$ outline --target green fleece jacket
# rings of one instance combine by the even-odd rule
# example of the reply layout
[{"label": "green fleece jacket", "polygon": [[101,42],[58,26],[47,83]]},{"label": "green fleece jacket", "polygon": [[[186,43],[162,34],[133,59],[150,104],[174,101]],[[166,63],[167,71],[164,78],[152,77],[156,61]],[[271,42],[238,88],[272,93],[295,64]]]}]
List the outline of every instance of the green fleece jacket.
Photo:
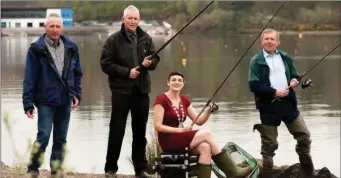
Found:
[{"label": "green fleece jacket", "polygon": [[[252,58],[250,62],[249,69],[248,82],[250,91],[254,93],[255,97],[255,101],[260,99],[261,102],[256,102],[257,109],[259,104],[266,103],[270,104],[271,100],[275,97],[276,90],[272,87],[269,79],[270,71],[269,67],[266,62],[264,57],[263,50],[262,50]],[[292,78],[299,78],[299,75],[296,70],[294,66],[292,58],[286,53],[284,51],[278,50],[281,57],[285,66],[285,72],[288,83],[288,86]],[[281,99],[291,100],[297,106],[297,101],[295,93],[291,88],[289,94],[289,95]]]}]

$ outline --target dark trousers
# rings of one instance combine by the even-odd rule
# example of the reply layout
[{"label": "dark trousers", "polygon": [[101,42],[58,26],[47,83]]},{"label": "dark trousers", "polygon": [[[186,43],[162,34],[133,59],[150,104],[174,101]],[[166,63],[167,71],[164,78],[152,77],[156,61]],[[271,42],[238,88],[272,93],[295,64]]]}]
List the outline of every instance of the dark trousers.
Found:
[{"label": "dark trousers", "polygon": [[31,157],[30,161],[28,165],[28,171],[38,171],[38,169],[41,165],[43,161],[45,150],[48,145],[52,128],[53,126],[53,140],[52,151],[50,161],[50,165],[52,174],[60,170],[64,161],[65,151],[66,142],[69,125],[71,107],[72,106],[69,104],[61,106],[37,105],[38,112],[38,133],[31,152]]},{"label": "dark trousers", "polygon": [[148,163],[145,156],[147,141],[146,136],[146,126],[148,118],[149,110],[149,94],[142,94],[138,89],[134,89],[131,95],[123,94],[112,92],[112,110],[110,123],[108,144],[105,168],[105,172],[112,171],[117,173],[118,167],[117,162],[119,158],[121,150],[123,138],[124,137],[127,118],[130,109],[131,115],[132,120],[131,125],[133,134],[132,153],[132,159],[134,168],[136,174],[146,169]]}]

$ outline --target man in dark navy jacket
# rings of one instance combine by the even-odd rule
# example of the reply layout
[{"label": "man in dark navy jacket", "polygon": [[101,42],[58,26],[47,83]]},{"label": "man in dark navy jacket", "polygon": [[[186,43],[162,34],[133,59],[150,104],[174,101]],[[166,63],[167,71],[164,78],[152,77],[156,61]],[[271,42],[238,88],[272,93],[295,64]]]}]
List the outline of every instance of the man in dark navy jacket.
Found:
[{"label": "man in dark navy jacket", "polygon": [[146,129],[149,111],[149,94],[151,91],[151,81],[149,71],[155,70],[160,59],[157,55],[151,60],[149,56],[153,54],[156,50],[151,37],[138,26],[140,18],[139,10],[134,6],[128,6],[124,11],[121,29],[108,37],[104,44],[100,60],[101,70],[108,75],[108,80],[112,95],[112,109],[110,121],[108,143],[105,170],[107,177],[115,177],[118,169],[117,161],[118,161],[125,132],[127,117],[130,110],[132,121],[131,123],[133,135],[132,148],[132,160],[136,177],[151,177],[146,171],[148,164],[146,158],[146,146],[147,142],[146,135]]},{"label": "man in dark navy jacket", "polygon": [[33,145],[29,164],[28,165],[28,173],[33,177],[38,177],[39,173],[38,168],[41,166],[44,154],[49,141],[51,132],[53,126],[53,143],[50,161],[51,171],[51,176],[58,176],[58,173],[62,173],[62,167],[64,159],[66,142],[71,110],[73,110],[79,105],[81,98],[81,83],[82,73],[77,45],[64,36],[60,35],[63,27],[62,19],[58,14],[52,13],[47,17],[45,25],[46,33],[39,38],[38,40],[31,44],[26,57],[25,74],[23,84],[23,105],[25,113],[29,119],[34,119],[35,107],[38,109],[38,130],[37,137]]}]

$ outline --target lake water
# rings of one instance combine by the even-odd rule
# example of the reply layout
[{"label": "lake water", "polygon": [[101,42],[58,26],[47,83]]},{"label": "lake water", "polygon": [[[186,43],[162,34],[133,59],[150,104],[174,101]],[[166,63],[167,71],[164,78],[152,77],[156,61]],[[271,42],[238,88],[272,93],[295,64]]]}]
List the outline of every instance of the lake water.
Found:
[{"label": "lake water", "polygon": [[[219,37],[185,36],[177,36],[160,54],[161,60],[156,71],[151,72],[152,80],[151,106],[156,96],[167,90],[166,79],[169,73],[174,70],[184,72],[186,83],[183,93],[190,96],[195,107],[200,111],[207,100],[214,92],[253,41],[256,35],[242,34],[234,34]],[[111,95],[107,81],[107,76],[101,71],[99,63],[101,48],[107,36],[98,34],[91,36],[74,36],[70,37],[79,45],[82,67],[84,73],[82,103],[72,114],[68,137],[68,154],[65,163],[67,167],[80,172],[92,172],[103,173],[105,161],[111,106],[110,99]],[[311,132],[312,142],[311,153],[317,170],[326,165],[335,175],[340,176],[340,75],[340,49],[337,49],[306,76],[313,80],[314,86],[306,90],[296,89],[299,101],[299,107]],[[23,112],[21,96],[26,52],[30,43],[37,37],[3,37],[1,46],[1,112],[8,111],[10,115],[11,132],[6,129],[3,119],[1,125],[1,160],[6,164],[17,164],[21,161],[16,157],[13,150],[17,150],[19,154],[24,156],[23,162],[28,162],[28,146],[35,139],[37,130],[37,119],[29,120]],[[253,103],[253,95],[249,92],[247,83],[248,65],[250,58],[261,49],[259,39],[247,54],[215,97],[215,100],[220,107],[220,111],[213,115],[207,123],[201,126],[212,131],[220,145],[224,146],[227,142],[235,142],[256,158],[260,158],[260,137],[258,132],[253,133],[252,128],[254,124],[259,122],[259,115]],[[340,36],[334,35],[320,35],[304,36],[300,40],[296,34],[289,36],[281,36],[281,43],[280,47],[294,57],[294,62],[298,72],[303,73],[313,65],[340,42]],[[295,151],[296,142],[286,129],[285,125],[281,124],[279,128],[279,148],[274,159],[276,165],[298,163],[298,157]],[[131,153],[132,134],[130,124],[130,118],[128,118],[127,127],[119,162],[119,173],[128,174],[133,174],[133,168],[128,159]],[[153,112],[151,107],[147,129],[149,140],[153,129]],[[43,168],[49,169],[49,156],[51,152],[52,138],[47,149]],[[158,48],[166,41],[161,38],[154,38],[155,43]]]}]

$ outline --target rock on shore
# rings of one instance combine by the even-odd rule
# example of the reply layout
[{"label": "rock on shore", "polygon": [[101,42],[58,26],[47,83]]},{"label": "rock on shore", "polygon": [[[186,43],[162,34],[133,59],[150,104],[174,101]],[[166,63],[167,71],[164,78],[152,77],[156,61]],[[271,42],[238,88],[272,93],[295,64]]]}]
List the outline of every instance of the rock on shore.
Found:
[{"label": "rock on shore", "polygon": [[[274,166],[274,174],[276,178],[302,178],[304,174],[302,169],[301,168],[299,163],[289,166],[288,165],[282,166]],[[3,178],[14,178],[18,177],[25,178],[29,178],[29,177],[26,173],[26,168],[12,167],[5,165],[2,161],[1,164],[1,174]],[[66,172],[65,175],[66,178],[105,178],[104,174],[79,173],[73,172]],[[323,168],[319,170],[315,170],[320,173],[319,174],[316,178],[337,178],[335,175],[331,174],[327,168]],[[50,171],[44,170],[43,169],[40,174],[39,178],[49,178],[50,176]],[[135,178],[135,176],[133,175],[118,175],[118,178]],[[262,163],[260,159],[258,161],[260,168],[262,167]],[[240,165],[238,166],[242,166],[244,165]]]}]

